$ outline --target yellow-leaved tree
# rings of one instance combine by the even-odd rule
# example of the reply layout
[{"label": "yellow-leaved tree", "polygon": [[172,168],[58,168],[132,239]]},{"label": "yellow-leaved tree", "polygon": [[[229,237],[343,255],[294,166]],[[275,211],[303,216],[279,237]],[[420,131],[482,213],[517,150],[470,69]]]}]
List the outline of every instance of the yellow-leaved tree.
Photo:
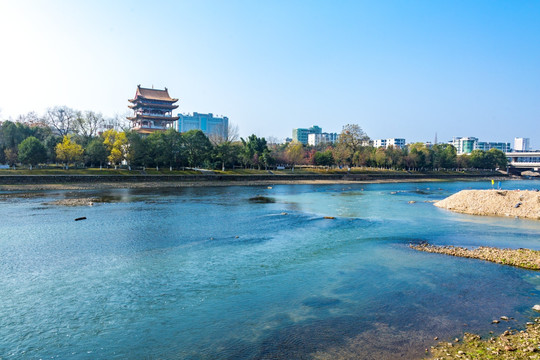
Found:
[{"label": "yellow-leaved tree", "polygon": [[82,146],[71,140],[71,135],[65,135],[62,142],[56,145],[55,150],[58,161],[59,160],[66,164],[66,170],[70,163],[82,160],[83,150]]},{"label": "yellow-leaved tree", "polygon": [[122,162],[126,157],[127,152],[128,148],[128,143],[127,138],[125,132],[119,132],[113,129],[109,129],[102,134],[104,140],[103,142],[107,149],[109,153],[108,157],[108,161],[115,166],[115,170],[118,164]]}]

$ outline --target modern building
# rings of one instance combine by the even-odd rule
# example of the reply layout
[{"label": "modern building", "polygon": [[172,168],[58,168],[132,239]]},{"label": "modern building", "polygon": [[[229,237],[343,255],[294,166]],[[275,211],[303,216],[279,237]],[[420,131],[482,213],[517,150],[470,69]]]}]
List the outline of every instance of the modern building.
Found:
[{"label": "modern building", "polygon": [[477,141],[478,143],[478,138],[472,137],[454,137],[449,143],[455,147],[458,155],[469,153],[471,153],[475,148]]},{"label": "modern building", "polygon": [[488,151],[493,148],[498,149],[505,153],[511,151],[511,147],[510,143],[504,142],[479,142],[478,138],[472,137],[454,137],[449,143],[455,147],[458,155],[467,154],[471,153],[474,150],[479,150]]},{"label": "modern building", "polygon": [[312,146],[316,146],[320,144],[331,143],[333,143],[332,144],[336,142],[338,138],[338,134],[336,133],[311,133],[309,134],[308,135],[308,144]]},{"label": "modern building", "polygon": [[316,125],[315,125],[310,128],[299,128],[293,129],[292,136],[293,141],[299,142],[305,145],[308,145],[308,135],[311,134],[321,134],[323,129]]},{"label": "modern building", "polygon": [[530,139],[528,138],[517,138],[517,136],[514,140],[514,151],[519,152],[524,152],[529,151],[531,150],[530,143]]},{"label": "modern building", "polygon": [[387,148],[391,146],[395,148],[404,148],[406,144],[406,140],[403,138],[390,138],[386,139],[379,139],[373,140],[373,146],[377,148],[384,147],[382,148]]},{"label": "modern building", "polygon": [[229,121],[228,117],[216,117],[211,113],[206,114],[194,112],[193,114],[178,114],[178,120],[176,124],[176,129],[181,133],[197,129],[202,131],[205,135],[210,136],[215,135],[220,137],[223,139],[227,139],[228,135],[228,129]]},{"label": "modern building", "polygon": [[131,123],[132,129],[142,134],[148,134],[157,131],[163,131],[169,128],[173,127],[173,122],[179,119],[172,116],[172,110],[176,109],[178,105],[173,104],[179,100],[170,97],[167,88],[163,90],[143,88],[138,84],[134,99],[127,100],[131,103],[128,107],[134,111],[133,116],[127,118]]},{"label": "modern building", "polygon": [[486,151],[488,151],[491,149],[497,149],[505,153],[511,151],[511,143],[499,142],[478,142],[476,145],[475,149]]}]

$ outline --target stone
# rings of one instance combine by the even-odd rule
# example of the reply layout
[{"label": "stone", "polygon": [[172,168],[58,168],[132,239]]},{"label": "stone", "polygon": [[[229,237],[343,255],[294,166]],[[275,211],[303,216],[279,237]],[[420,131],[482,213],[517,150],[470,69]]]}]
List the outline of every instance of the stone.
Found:
[{"label": "stone", "polygon": [[501,321],[497,320],[494,320],[493,319],[492,324],[497,324]]},{"label": "stone", "polygon": [[536,311],[539,311],[540,313],[540,305],[536,304],[537,305],[534,305],[532,309]]},{"label": "stone", "polygon": [[510,319],[506,316],[501,316],[500,319],[506,321],[508,321]]}]

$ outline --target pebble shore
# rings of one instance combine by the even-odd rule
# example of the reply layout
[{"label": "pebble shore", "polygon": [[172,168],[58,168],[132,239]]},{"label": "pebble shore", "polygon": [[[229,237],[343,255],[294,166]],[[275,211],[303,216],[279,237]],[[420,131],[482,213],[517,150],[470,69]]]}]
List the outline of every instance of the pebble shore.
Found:
[{"label": "pebble shore", "polygon": [[[442,342],[430,349],[431,359],[439,360],[460,359],[512,359],[517,360],[528,359],[540,359],[540,318],[536,318],[533,322],[528,322],[525,330],[507,330],[499,336],[494,336],[487,339],[483,339],[478,335],[465,333],[462,339],[457,339],[452,342]],[[504,320],[508,320],[505,316],[500,318]]]},{"label": "pebble shore", "polygon": [[468,249],[463,247],[447,246],[436,246],[425,243],[420,245],[411,244],[410,248],[420,251],[443,254],[460,257],[484,260],[505,265],[509,265],[532,270],[540,270],[540,251],[522,248],[518,249],[502,249],[491,247],[481,247],[474,249]]},{"label": "pebble shore", "polygon": [[463,190],[443,200],[434,203],[435,206],[457,212],[474,215],[515,217],[522,218],[540,220],[540,192],[527,190]]}]

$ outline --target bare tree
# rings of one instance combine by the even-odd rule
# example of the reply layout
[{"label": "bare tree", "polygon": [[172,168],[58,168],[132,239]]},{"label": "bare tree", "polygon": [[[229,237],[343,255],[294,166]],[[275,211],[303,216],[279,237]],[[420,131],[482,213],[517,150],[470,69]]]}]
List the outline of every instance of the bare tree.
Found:
[{"label": "bare tree", "polygon": [[131,121],[127,119],[127,117],[132,115],[130,111],[127,111],[123,113],[118,113],[111,117],[104,119],[104,124],[103,126],[107,129],[114,129],[118,131],[127,131],[131,129]]},{"label": "bare tree", "polygon": [[239,140],[239,130],[237,125],[233,123],[229,123],[228,127],[224,133],[223,129],[223,125],[216,126],[213,132],[208,136],[211,142],[215,146],[226,142],[231,143]]},{"label": "bare tree", "polygon": [[57,131],[59,135],[64,136],[70,133],[74,130],[75,121],[79,115],[77,111],[65,106],[57,106],[53,108],[48,108],[45,114],[45,123]]},{"label": "bare tree", "polygon": [[79,113],[74,122],[74,125],[76,132],[85,137],[93,137],[97,135],[98,131],[102,128],[105,123],[105,121],[102,114],[91,111],[86,111],[83,113]]},{"label": "bare tree", "polygon": [[31,127],[43,125],[44,123],[44,119],[38,116],[35,112],[31,111],[26,114],[19,115],[16,120],[16,122],[22,123],[27,125]]}]

